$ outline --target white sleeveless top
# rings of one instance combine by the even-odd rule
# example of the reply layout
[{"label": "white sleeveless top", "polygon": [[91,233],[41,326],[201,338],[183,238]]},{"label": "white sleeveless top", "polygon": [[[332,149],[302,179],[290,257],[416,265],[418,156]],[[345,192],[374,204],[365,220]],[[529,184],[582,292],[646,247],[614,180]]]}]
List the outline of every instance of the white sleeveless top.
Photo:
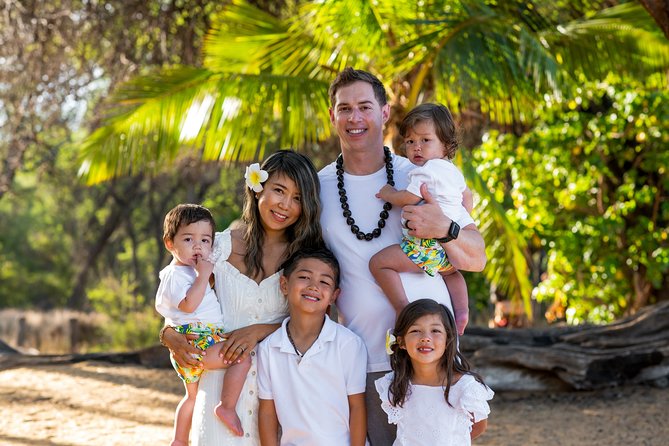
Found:
[{"label": "white sleeveless top", "polygon": [[[228,331],[259,323],[281,323],[288,313],[287,303],[279,288],[279,272],[267,277],[259,284],[243,274],[227,261],[233,248],[230,229],[216,234],[213,249],[215,285],[215,289],[223,314],[223,328]],[[240,418],[245,433],[243,437],[237,437],[215,416],[214,409],[219,402],[223,378],[225,370],[205,371],[201,378],[194,410],[191,438],[193,446],[259,446],[258,421],[257,414],[259,403],[257,391],[257,369],[255,351],[251,353],[252,364],[237,405],[237,413]]]}]

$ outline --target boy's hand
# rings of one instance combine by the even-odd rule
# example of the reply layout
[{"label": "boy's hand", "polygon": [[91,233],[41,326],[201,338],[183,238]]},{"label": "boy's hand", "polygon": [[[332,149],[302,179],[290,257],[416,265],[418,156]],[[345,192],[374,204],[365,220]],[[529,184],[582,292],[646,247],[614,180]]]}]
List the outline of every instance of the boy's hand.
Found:
[{"label": "boy's hand", "polygon": [[194,268],[199,276],[203,275],[208,278],[212,273],[214,268],[214,264],[211,261],[209,253],[204,253],[197,256],[196,264]]},{"label": "boy's hand", "polygon": [[398,190],[395,189],[395,188],[387,184],[385,184],[376,195],[376,197],[385,201],[390,201],[391,199],[391,195]]}]

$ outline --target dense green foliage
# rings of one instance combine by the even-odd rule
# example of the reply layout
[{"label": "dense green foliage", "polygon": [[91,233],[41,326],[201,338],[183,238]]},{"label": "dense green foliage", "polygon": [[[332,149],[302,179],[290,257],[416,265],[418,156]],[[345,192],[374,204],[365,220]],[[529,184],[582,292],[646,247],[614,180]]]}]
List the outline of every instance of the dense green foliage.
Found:
[{"label": "dense green foliage", "polygon": [[[211,1],[203,0],[143,1],[32,0],[8,3],[0,23],[0,307],[70,308],[103,312],[111,317],[102,349],[153,343],[160,320],[152,308],[158,272],[169,260],[160,240],[164,213],[177,202],[201,202],[213,211],[220,230],[239,215],[242,168],[236,161],[255,160],[265,152],[292,145],[314,157],[317,167],[333,160],[337,149],[328,120],[327,86],[337,71],[350,64],[374,72],[387,84],[392,111],[386,138],[396,143],[396,124],[417,102],[436,101],[450,104],[463,127],[465,144],[458,161],[478,198],[475,213],[486,242],[489,261],[484,274],[466,275],[474,306],[487,308],[492,288],[500,299],[524,299],[529,309],[530,295],[550,306],[549,317],[574,321],[605,321],[667,296],[667,134],[667,94],[663,92],[669,58],[669,45],[648,15],[636,2],[591,0],[544,2],[475,0],[424,2],[374,1]],[[91,179],[116,178],[91,186],[82,183],[80,173]],[[608,84],[598,84],[613,72],[620,76]]]},{"label": "dense green foliage", "polygon": [[493,132],[474,154],[477,169],[500,202],[504,203],[508,217],[527,240],[532,240],[530,249],[539,261],[533,266],[545,274],[533,294],[539,301],[553,301],[548,315],[551,319],[566,317],[569,322],[603,322],[639,308],[667,293],[669,264],[669,174],[669,95],[664,91],[646,91],[617,83],[590,85],[582,88],[574,99],[548,108],[541,113],[539,123],[522,137]]}]

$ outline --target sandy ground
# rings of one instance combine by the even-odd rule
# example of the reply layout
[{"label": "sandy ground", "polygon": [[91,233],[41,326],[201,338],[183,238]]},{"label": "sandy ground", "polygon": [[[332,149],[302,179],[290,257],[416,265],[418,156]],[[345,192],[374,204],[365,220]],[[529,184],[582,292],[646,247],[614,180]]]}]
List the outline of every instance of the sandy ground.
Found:
[{"label": "sandy ground", "polygon": [[[92,361],[71,365],[57,365],[10,369],[0,372],[0,445],[55,445],[59,446],[92,445],[168,445],[170,440],[173,411],[181,396],[181,385],[172,371]],[[669,424],[666,419],[669,408],[669,390],[645,386],[637,386],[589,392],[530,393],[498,393],[493,401],[488,431],[474,445],[554,445],[558,446],[579,445],[637,446],[669,444]]]}]

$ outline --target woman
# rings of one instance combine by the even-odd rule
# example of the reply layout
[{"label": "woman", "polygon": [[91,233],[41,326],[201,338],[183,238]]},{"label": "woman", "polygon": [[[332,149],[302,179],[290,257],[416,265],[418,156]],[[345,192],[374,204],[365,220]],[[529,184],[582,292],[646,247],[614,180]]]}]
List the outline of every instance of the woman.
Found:
[{"label": "woman", "polygon": [[[299,249],[307,247],[314,248],[323,246],[319,217],[320,209],[319,192],[320,188],[316,170],[308,158],[293,151],[283,150],[270,155],[258,169],[247,169],[247,186],[241,227],[216,234],[214,249],[215,264],[214,268],[215,290],[222,308],[227,335],[226,345],[222,350],[225,360],[233,362],[251,355],[252,365],[237,406],[244,433],[242,437],[235,436],[213,413],[219,398],[224,370],[205,371],[200,382],[191,432],[197,446],[259,445],[257,411],[258,407],[255,347],[263,339],[278,328],[287,314],[286,302],[279,289],[279,268],[283,261]],[[184,336],[168,328],[161,333],[163,342],[171,351],[180,364],[195,365],[190,353],[199,353],[186,340]]]}]

